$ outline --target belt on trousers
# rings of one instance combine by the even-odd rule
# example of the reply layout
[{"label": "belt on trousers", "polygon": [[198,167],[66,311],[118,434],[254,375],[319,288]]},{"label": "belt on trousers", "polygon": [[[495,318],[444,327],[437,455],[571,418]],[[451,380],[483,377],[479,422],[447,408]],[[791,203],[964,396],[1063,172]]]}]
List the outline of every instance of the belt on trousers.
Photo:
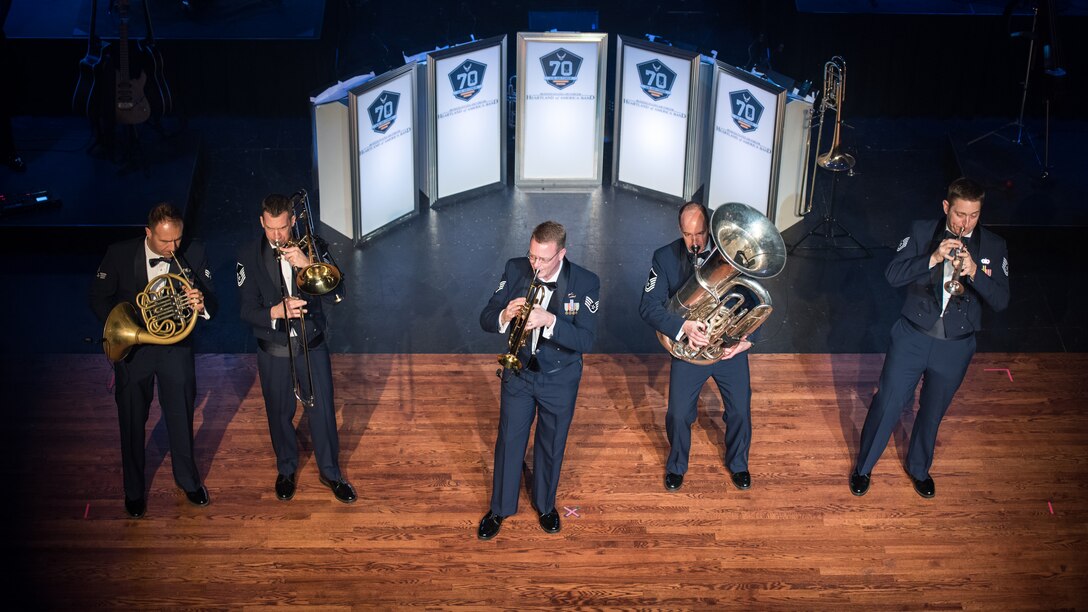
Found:
[{"label": "belt on trousers", "polygon": [[[290,355],[286,344],[281,345],[262,339],[258,339],[257,342],[259,347],[265,352],[276,357],[286,357]],[[316,335],[307,343],[306,348],[313,349],[320,345],[323,341],[323,332]],[[301,339],[294,337],[290,340],[295,343],[295,347],[301,350],[302,346]]]},{"label": "belt on trousers", "polygon": [[[934,333],[934,329],[930,329],[928,330],[919,325],[909,318],[903,317],[914,329],[928,336],[941,340],[949,340],[953,341],[966,339],[972,336],[974,332],[970,332],[951,337],[939,336]],[[941,320],[939,318],[938,321],[934,326],[935,329],[940,324]]]}]

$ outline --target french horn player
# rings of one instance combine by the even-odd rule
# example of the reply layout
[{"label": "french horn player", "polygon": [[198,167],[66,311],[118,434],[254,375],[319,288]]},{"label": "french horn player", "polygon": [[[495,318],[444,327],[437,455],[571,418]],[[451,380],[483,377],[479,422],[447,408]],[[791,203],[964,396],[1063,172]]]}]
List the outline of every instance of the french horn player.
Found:
[{"label": "french horn player", "polygon": [[744,491],[752,486],[748,460],[751,437],[751,396],[748,353],[751,343],[747,337],[771,314],[770,295],[752,278],[771,278],[784,267],[786,251],[780,234],[766,217],[744,204],[723,204],[711,215],[704,205],[692,201],[680,208],[678,219],[681,237],[655,251],[650,272],[641,298],[640,315],[656,331],[659,339],[672,356],[666,426],[670,447],[663,484],[668,492],[681,489],[688,466],[692,425],[696,419],[700,392],[707,379],[714,378],[724,404],[725,438],[725,463],[735,487]]},{"label": "french horn player", "polygon": [[143,237],[111,244],[90,286],[90,305],[105,327],[103,344],[115,370],[115,396],[118,409],[126,513],[136,519],[146,513],[145,450],[145,426],[156,387],[169,438],[174,481],[194,506],[206,506],[210,500],[194,459],[193,423],[196,389],[194,360],[190,334],[194,328],[214,314],[217,305],[203,245],[197,241],[182,242],[184,223],[180,211],[166,202],[151,209]]}]

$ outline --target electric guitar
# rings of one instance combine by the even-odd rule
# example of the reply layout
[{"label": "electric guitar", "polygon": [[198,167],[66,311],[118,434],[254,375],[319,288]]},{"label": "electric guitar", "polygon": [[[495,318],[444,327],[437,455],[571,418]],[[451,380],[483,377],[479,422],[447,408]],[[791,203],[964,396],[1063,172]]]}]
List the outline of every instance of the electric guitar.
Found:
[{"label": "electric guitar", "polygon": [[109,44],[101,41],[96,34],[97,6],[97,0],[92,0],[90,29],[88,39],[86,55],[81,59],[79,69],[79,77],[73,94],[71,103],[73,111],[91,118],[95,115],[95,107],[96,83],[104,77],[99,73],[106,69],[103,59]]},{"label": "electric guitar", "polygon": [[142,123],[151,116],[151,107],[143,91],[148,76],[141,70],[137,78],[132,80],[130,65],[128,38],[129,12],[129,0],[118,0],[117,6],[120,22],[118,48],[119,64],[116,73],[115,98],[115,119],[118,124],[131,125]]},{"label": "electric guitar", "polygon": [[142,62],[142,66],[149,75],[147,93],[153,115],[156,119],[160,119],[172,111],[172,94],[163,71],[164,62],[161,54],[155,44],[153,28],[149,7],[150,0],[143,0],[146,29],[146,36],[137,46]]}]

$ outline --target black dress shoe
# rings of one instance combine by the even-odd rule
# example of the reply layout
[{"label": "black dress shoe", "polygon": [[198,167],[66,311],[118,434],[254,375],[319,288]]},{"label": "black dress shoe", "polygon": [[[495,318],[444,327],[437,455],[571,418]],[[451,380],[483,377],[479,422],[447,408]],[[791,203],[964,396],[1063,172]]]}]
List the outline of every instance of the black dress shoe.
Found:
[{"label": "black dress shoe", "polygon": [[863,496],[868,492],[870,485],[870,476],[858,474],[857,471],[851,472],[849,483],[851,493],[855,496]]},{"label": "black dress shoe", "polygon": [[560,516],[554,508],[551,512],[545,513],[541,513],[539,516],[539,524],[544,531],[548,533],[558,533],[561,528]]},{"label": "black dress shoe", "polygon": [[133,518],[140,518],[146,513],[146,502],[145,498],[141,498],[134,500],[128,499],[126,496],[125,501],[125,509],[128,515]]},{"label": "black dress shoe", "polygon": [[740,472],[731,473],[731,480],[735,487],[741,490],[748,490],[751,486],[751,479],[749,471],[742,471]]},{"label": "black dress shoe", "polygon": [[333,481],[319,474],[319,481],[325,486],[331,489],[336,499],[344,503],[353,503],[357,498],[356,493],[351,484],[344,480]]},{"label": "black dress shoe", "polygon": [[297,472],[287,476],[282,474],[278,474],[275,484],[275,491],[278,499],[285,501],[292,499],[296,490],[297,476]]},{"label": "black dress shoe", "polygon": [[479,539],[484,541],[489,540],[499,533],[504,517],[498,515],[490,511],[480,520],[477,534]]},{"label": "black dress shoe", "polygon": [[186,497],[191,504],[198,506],[207,506],[210,502],[208,491],[202,484],[197,490],[192,492],[186,491]]},{"label": "black dress shoe", "polygon": [[685,475],[668,472],[665,477],[664,483],[667,491],[675,491],[681,488]]},{"label": "black dress shoe", "polygon": [[916,479],[908,473],[916,492],[924,498],[933,498],[935,495],[935,484],[932,478],[928,477],[923,480]]}]

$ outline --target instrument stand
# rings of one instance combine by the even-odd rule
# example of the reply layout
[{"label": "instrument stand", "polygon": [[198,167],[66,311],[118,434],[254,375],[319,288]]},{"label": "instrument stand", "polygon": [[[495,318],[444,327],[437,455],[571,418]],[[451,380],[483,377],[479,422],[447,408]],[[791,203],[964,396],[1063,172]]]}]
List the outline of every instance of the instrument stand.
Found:
[{"label": "instrument stand", "polygon": [[[1044,179],[1048,174],[1047,167],[1040,158],[1038,151],[1030,134],[1025,128],[1024,119],[1029,88],[1029,83],[1035,55],[1034,54],[1037,35],[1038,7],[1034,7],[1031,32],[1027,34],[1029,41],[1027,65],[1023,82],[1021,101],[1017,119],[1002,126],[981,135],[968,142],[965,147],[970,147],[976,143],[992,136],[1020,145],[1024,144],[1025,140],[1030,147],[1036,161],[1042,169]],[[1010,128],[1016,128],[1015,138],[1009,138],[1000,133]],[[1016,36],[1025,34],[1021,32],[1012,35]],[[1047,141],[1050,135],[1047,128]]]},{"label": "instrument stand", "polygon": [[[871,251],[865,246],[847,229],[836,219],[834,213],[836,188],[841,172],[833,172],[831,192],[824,208],[824,215],[820,222],[811,229],[788,249],[787,253],[791,254],[799,247],[803,250],[818,250],[859,249],[865,252],[864,258],[872,257]],[[811,236],[818,236],[825,240],[824,245],[800,247],[800,245]],[[848,238],[855,245],[844,245],[836,241],[837,238]]]}]

